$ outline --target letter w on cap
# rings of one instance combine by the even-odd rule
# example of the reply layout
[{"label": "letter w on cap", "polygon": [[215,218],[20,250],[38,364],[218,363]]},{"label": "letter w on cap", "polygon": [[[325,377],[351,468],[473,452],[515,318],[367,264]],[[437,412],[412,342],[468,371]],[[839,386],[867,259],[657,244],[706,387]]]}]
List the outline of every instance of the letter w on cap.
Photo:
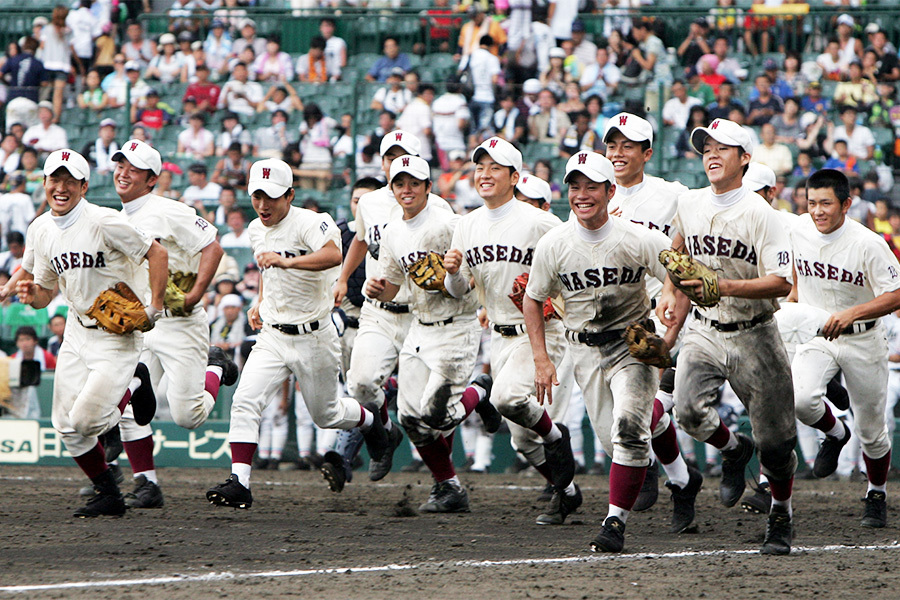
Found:
[{"label": "letter w on cap", "polygon": [[581,165],[586,164],[587,154],[588,153],[580,153],[578,156],[578,164]]},{"label": "letter w on cap", "polygon": [[70,157],[70,153],[68,152],[62,152],[61,155],[62,160],[64,161],[68,161]]},{"label": "letter w on cap", "polygon": [[620,116],[619,119],[619,125],[621,126],[625,126],[627,123],[627,116]]},{"label": "letter w on cap", "polygon": [[402,160],[402,166],[404,167],[408,167],[410,163],[410,161],[408,157],[403,157]]},{"label": "letter w on cap", "polygon": [[269,179],[271,170],[270,168],[262,168],[262,178],[265,179]]},{"label": "letter w on cap", "polygon": [[718,119],[714,121],[713,122],[710,126],[711,129],[717,129],[717,128],[719,124],[719,120]]},{"label": "letter w on cap", "polygon": [[498,140],[497,139],[493,139],[489,141],[489,147],[491,148],[495,148],[498,142]]},{"label": "letter w on cap", "polygon": [[132,142],[130,145],[130,151],[136,151],[136,150],[138,147],[138,143],[136,142]]},{"label": "letter w on cap", "polygon": [[396,133],[395,136],[395,141],[402,141],[402,133]]}]

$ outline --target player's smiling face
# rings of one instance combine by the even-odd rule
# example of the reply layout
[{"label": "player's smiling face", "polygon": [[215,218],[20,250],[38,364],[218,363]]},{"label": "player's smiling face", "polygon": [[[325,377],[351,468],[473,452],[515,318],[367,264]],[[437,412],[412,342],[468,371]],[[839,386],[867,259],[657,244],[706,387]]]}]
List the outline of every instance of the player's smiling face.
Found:
[{"label": "player's smiling face", "polygon": [[477,193],[484,199],[489,208],[498,206],[513,198],[514,189],[519,177],[518,172],[511,172],[511,167],[502,165],[494,161],[485,151],[476,163],[474,175],[474,182]]},{"label": "player's smiling face", "polygon": [[842,226],[852,201],[848,199],[842,203],[837,197],[833,189],[829,188],[810,188],[807,193],[808,197],[807,205],[809,213],[818,231],[823,234],[828,234],[834,232]]},{"label": "player's smiling face", "polygon": [[128,202],[148,194],[152,189],[156,182],[157,178],[150,170],[138,168],[130,163],[127,159],[121,158],[116,165],[113,178],[116,191],[123,202]]},{"label": "player's smiling face", "polygon": [[54,216],[62,216],[70,212],[79,202],[88,189],[87,181],[77,179],[66,169],[61,167],[49,176],[45,176],[43,184],[48,204]]},{"label": "player's smiling face", "polygon": [[580,224],[588,229],[598,229],[608,221],[608,207],[609,199],[615,194],[615,185],[608,182],[599,183],[592,180],[582,173],[575,170],[568,179],[568,196],[570,207]]},{"label": "player's smiling face", "polygon": [[750,154],[744,152],[742,148],[721,143],[708,136],[703,146],[703,154],[702,158],[704,169],[711,184],[713,191],[720,194],[735,189],[741,185],[744,167],[750,163]]},{"label": "player's smiling face", "polygon": [[407,173],[399,173],[391,182],[391,189],[404,214],[404,219],[411,219],[420,213],[426,205],[431,188],[431,182],[420,180]]},{"label": "player's smiling face", "polygon": [[642,151],[642,144],[628,139],[620,131],[615,131],[608,137],[606,152],[606,156],[613,164],[617,183],[630,187],[642,181],[644,166],[651,158],[653,152],[650,147],[646,151]]},{"label": "player's smiling face", "polygon": [[282,196],[277,198],[271,198],[263,190],[255,190],[251,196],[251,202],[254,209],[263,225],[267,227],[271,227],[281,222],[288,215],[294,195],[293,189],[288,189],[286,193]]}]

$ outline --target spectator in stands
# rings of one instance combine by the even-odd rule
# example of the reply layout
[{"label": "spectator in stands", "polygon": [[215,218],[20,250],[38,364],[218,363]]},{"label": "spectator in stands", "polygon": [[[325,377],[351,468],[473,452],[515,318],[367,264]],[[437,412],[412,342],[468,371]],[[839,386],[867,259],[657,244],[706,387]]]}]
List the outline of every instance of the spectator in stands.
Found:
[{"label": "spectator in stands", "polygon": [[308,52],[298,58],[296,67],[297,77],[299,81],[314,83],[325,83],[329,81],[336,81],[340,79],[341,74],[341,70],[334,71],[334,63],[332,63],[330,69],[325,53],[327,42],[322,36],[314,36],[310,42],[310,47]]},{"label": "spectator in stands", "polygon": [[561,96],[563,92],[565,84],[569,78],[565,68],[566,52],[563,48],[555,47],[550,50],[549,56],[550,58],[548,68],[540,73],[539,80],[543,89],[548,89],[556,96]]},{"label": "spectator in stands", "polygon": [[214,19],[211,25],[211,29],[203,45],[203,49],[207,63],[211,70],[216,71],[220,70],[227,62],[231,55],[232,49],[232,43],[225,31],[225,25],[220,19]]},{"label": "spectator in stands", "polygon": [[[471,115],[465,96],[461,93],[462,87],[459,82],[451,80],[446,83],[446,93],[436,98],[432,104],[432,114],[435,143],[441,168],[446,170],[449,166],[448,153],[454,150],[466,151],[467,147],[465,134]],[[489,129],[493,109],[489,108],[487,112],[485,131]]]},{"label": "spectator in stands", "polygon": [[396,38],[389,37],[384,40],[383,49],[383,54],[372,66],[367,73],[365,77],[367,81],[373,81],[384,82],[395,67],[401,68],[404,72],[408,72],[412,67],[409,58],[405,53],[401,53]]},{"label": "spectator in stands", "polygon": [[371,143],[362,147],[357,154],[356,163],[356,173],[357,177],[371,177],[384,179],[381,160],[379,154],[379,147],[375,143]]},{"label": "spectator in stands", "polygon": [[799,102],[795,97],[785,99],[783,113],[774,117],[770,122],[775,128],[777,141],[782,144],[793,145],[803,132],[803,128],[800,122],[799,111]]},{"label": "spectator in stands", "polygon": [[833,99],[837,105],[848,105],[856,107],[859,111],[867,112],[870,106],[878,100],[876,85],[874,81],[863,77],[862,72],[862,66],[860,60],[855,60],[850,63],[848,74],[848,80],[840,82],[835,89]]},{"label": "spectator in stands", "polygon": [[288,115],[284,110],[278,109],[271,115],[271,125],[257,130],[254,135],[253,155],[262,158],[281,158],[284,148],[290,144],[296,142],[295,134],[287,128]]},{"label": "spectator in stands", "polygon": [[92,68],[87,73],[84,80],[85,89],[77,97],[78,108],[99,111],[105,109],[109,103],[107,95],[100,86],[100,77],[99,73],[96,69]]},{"label": "spectator in stands", "polygon": [[535,114],[541,110],[538,104],[538,95],[543,88],[539,80],[532,78],[524,82],[522,88],[522,94],[517,103],[519,110],[524,114],[528,116]]},{"label": "spectator in stands", "polygon": [[600,146],[600,139],[596,133],[590,128],[590,114],[585,110],[575,114],[572,125],[568,129],[563,138],[560,144],[560,155],[565,158],[568,158],[580,151],[585,151],[592,152],[598,150]]},{"label": "spectator in stands", "polygon": [[577,17],[579,0],[548,0],[547,12],[547,16],[550,27],[558,45],[564,41],[572,38],[572,33],[573,25]]},{"label": "spectator in stands", "polygon": [[0,182],[7,175],[15,171],[19,166],[21,155],[21,147],[18,139],[11,134],[2,135],[2,141],[0,141]]},{"label": "spectator in stands", "polygon": [[282,51],[279,36],[273,35],[267,39],[265,52],[257,55],[255,60],[249,68],[251,77],[257,81],[264,82],[276,82],[283,83],[293,79],[294,71],[290,55]]},{"label": "spectator in stands", "polygon": [[551,198],[558,201],[561,197],[561,188],[556,182],[553,177],[552,167],[550,161],[546,159],[540,159],[535,162],[532,171],[535,176],[549,183],[551,188]]},{"label": "spectator in stands", "polygon": [[[9,192],[0,195],[0,233],[5,235],[11,232],[18,232],[24,234],[36,214],[32,197],[25,193],[26,185],[26,180],[23,174],[17,173],[9,178]],[[5,239],[4,247],[9,243]]]},{"label": "spectator in stands", "polygon": [[840,61],[842,65],[847,66],[854,60],[862,59],[863,46],[862,41],[852,36],[856,25],[853,17],[845,13],[839,16],[836,22],[837,26],[837,40],[839,48]]},{"label": "spectator in stands", "polygon": [[382,138],[385,134],[396,129],[396,114],[387,110],[383,110],[379,113],[378,120],[378,125],[368,137],[368,143],[379,147]]},{"label": "spectator in stands", "polygon": [[145,73],[146,79],[153,79],[168,83],[177,82],[186,83],[188,79],[187,66],[183,58],[176,54],[176,37],[170,33],[166,33],[159,37],[159,44],[161,48],[161,52],[152,58]]},{"label": "spectator in stands", "polygon": [[586,66],[582,72],[579,83],[582,91],[582,97],[586,98],[596,94],[605,100],[617,90],[621,77],[620,69],[610,60],[609,50],[602,46],[597,49],[594,62]]},{"label": "spectator in stands", "polygon": [[523,113],[516,105],[514,95],[507,91],[500,95],[499,103],[500,107],[494,114],[492,118],[492,128],[493,134],[506,140],[516,145],[520,145],[527,139],[528,117],[527,113]]},{"label": "spectator in stands", "polygon": [[256,106],[264,99],[264,94],[259,83],[250,81],[247,64],[240,62],[235,65],[232,73],[232,77],[224,86],[221,91],[218,102],[218,108],[225,108],[236,113],[249,116],[255,114]]},{"label": "spectator in stands", "polygon": [[146,143],[151,143],[152,139],[147,130],[141,123],[132,127],[132,132],[129,138],[132,139],[136,139],[142,141]]},{"label": "spectator in stands", "polygon": [[835,138],[833,146],[834,150],[832,155],[825,163],[823,168],[828,169],[837,169],[849,176],[859,173],[859,166],[857,157],[851,154],[848,150],[849,145],[847,139],[839,137]]},{"label": "spectator in stands", "polygon": [[204,211],[203,215],[209,222],[213,223],[218,227],[227,225],[227,215],[233,210],[238,210],[237,201],[236,190],[232,187],[228,185],[222,185],[217,206],[212,210]]},{"label": "spectator in stands", "polygon": [[213,15],[215,18],[220,20],[225,24],[228,37],[233,40],[247,16],[247,11],[241,7],[249,3],[242,0],[224,0],[224,7],[222,0],[199,0],[198,5],[206,4],[211,8],[215,8]]},{"label": "spectator in stands", "polygon": [[99,125],[98,137],[93,141],[86,144],[81,153],[88,161],[92,168],[97,172],[103,174],[112,172],[115,168],[116,163],[112,160],[112,156],[119,150],[119,146],[115,139],[118,125],[115,119],[107,118],[101,121]]},{"label": "spectator in stands", "polygon": [[878,68],[876,76],[879,81],[883,81],[892,82],[900,79],[900,64],[896,50],[888,49],[888,42],[886,32],[879,27],[871,34],[871,45],[866,49],[872,51],[876,54],[878,62]]},{"label": "spectator in stands", "polygon": [[267,92],[263,100],[257,107],[257,113],[267,112],[271,113],[277,110],[283,110],[289,114],[297,110],[302,111],[303,107],[302,101],[294,88],[289,83],[285,83],[271,86]]},{"label": "spectator in stands", "polygon": [[797,145],[800,150],[807,152],[814,158],[826,157],[830,156],[833,150],[833,134],[835,126],[831,121],[827,120],[825,112],[818,113],[808,112],[801,116],[800,123],[803,131],[797,139]]},{"label": "spectator in stands", "polygon": [[730,48],[730,44],[728,38],[724,36],[718,36],[713,43],[713,53],[718,61],[716,68],[716,72],[724,76],[730,81],[734,83],[738,83],[742,80],[746,79],[748,73],[747,69],[743,68],[735,58],[728,55]]},{"label": "spectator in stands", "polygon": [[566,84],[564,92],[564,101],[557,106],[569,115],[571,120],[573,114],[585,109],[585,105],[581,98],[581,93],[579,84],[575,81],[571,81]]},{"label": "spectator in stands", "polygon": [[7,250],[0,254],[0,270],[10,274],[14,273],[22,264],[25,248],[25,238],[23,232],[12,230],[14,231],[4,231],[3,233],[6,243]]},{"label": "spectator in stands", "polygon": [[374,95],[370,107],[373,110],[381,111],[386,110],[398,115],[402,110],[413,98],[413,93],[408,90],[402,85],[404,73],[399,67],[392,69],[386,80],[387,86],[379,88]]},{"label": "spectator in stands", "polygon": [[874,105],[870,107],[868,122],[867,124],[872,127],[892,127],[894,118],[891,114],[892,112],[897,113],[894,108],[897,104],[897,90],[893,82],[880,82],[878,85],[878,101]]},{"label": "spectator in stands", "polygon": [[49,325],[49,329],[52,335],[48,340],[47,349],[53,356],[58,356],[59,350],[63,341],[66,322],[66,317],[60,314],[56,314],[50,318]]},{"label": "spectator in stands", "polygon": [[717,63],[716,56],[709,54],[701,57],[697,63],[696,67],[698,71],[700,80],[711,88],[714,95],[718,93],[720,86],[729,81],[726,77],[715,70]]},{"label": "spectator in stands", "polygon": [[691,108],[703,104],[698,98],[688,95],[686,86],[684,80],[676,79],[671,86],[672,96],[664,105],[662,113],[663,121],[666,126],[682,129],[686,126]]},{"label": "spectator in stands", "polygon": [[229,228],[229,232],[222,235],[220,239],[220,243],[223,248],[251,248],[250,236],[249,232],[246,228],[246,217],[241,209],[233,209],[227,213],[226,222]]},{"label": "spectator in stands", "polygon": [[247,186],[247,179],[251,163],[246,157],[241,143],[237,141],[233,141],[224,155],[216,164],[212,177],[212,181],[222,186],[230,186],[236,189],[246,190]]},{"label": "spectator in stands", "polygon": [[675,147],[677,156],[691,160],[697,160],[701,157],[694,149],[690,141],[691,134],[695,128],[707,126],[710,121],[706,109],[701,105],[696,105],[690,108],[685,126],[680,132]]},{"label": "spectator in stands", "polygon": [[61,4],[54,7],[50,24],[42,29],[40,43],[41,52],[40,57],[47,72],[47,78],[52,82],[53,90],[52,108],[53,114],[52,120],[55,124],[59,121],[63,108],[65,88],[69,77],[72,72],[72,65],[76,64],[79,74],[84,74],[84,66],[72,47],[73,35],[66,23],[68,8]]},{"label": "spectator in stands", "polygon": [[467,12],[470,18],[462,27],[459,34],[457,51],[455,58],[460,61],[479,48],[481,39],[486,35],[491,37],[492,43],[488,50],[495,56],[499,56],[501,46],[505,44],[507,38],[506,33],[497,21],[490,18],[481,4],[476,2],[470,5]]},{"label": "spectator in stands", "polygon": [[397,119],[398,128],[409,132],[419,138],[422,143],[422,147],[420,156],[427,161],[432,160],[432,114],[431,105],[434,100],[435,90],[431,84],[419,86],[418,94],[410,104],[406,106]]},{"label": "spectator in stands", "polygon": [[22,45],[21,52],[7,60],[0,69],[0,73],[7,84],[6,124],[21,122],[29,126],[37,123],[37,105],[40,87],[45,78],[45,70],[44,63],[35,56],[39,43],[35,38],[27,37]]},{"label": "spectator in stands", "polygon": [[827,79],[837,81],[841,80],[847,73],[850,61],[843,62],[840,52],[840,46],[838,40],[833,38],[828,41],[824,52],[816,58],[816,62],[823,71],[823,76]]},{"label": "spectator in stands", "polygon": [[232,52],[233,56],[237,56],[248,46],[253,48],[255,55],[260,56],[266,51],[266,39],[256,36],[256,22],[249,18],[245,18],[242,22],[240,28],[240,33],[241,37],[235,40],[232,44]]},{"label": "spectator in stands", "polygon": [[7,181],[15,174],[21,174],[25,177],[26,183],[25,193],[32,196],[38,188],[42,186],[43,174],[38,159],[38,154],[37,150],[30,146],[24,146],[21,152],[19,164],[17,170],[6,175]]},{"label": "spectator in stands", "polygon": [[715,94],[712,86],[704,82],[695,66],[687,68],[685,74],[686,84],[686,91],[688,95],[699,100],[701,104],[705,106],[711,103],[715,100]]},{"label": "spectator in stands", "polygon": [[104,77],[101,83],[101,87],[108,96],[108,107],[112,108],[116,108],[123,105],[127,83],[127,76],[125,72],[126,59],[124,54],[119,53],[114,56],[113,65],[113,71]]},{"label": "spectator in stands", "polygon": [[578,18],[572,23],[571,32],[571,40],[573,45],[572,52],[575,58],[583,67],[592,64],[595,60],[598,46],[591,41],[587,39],[585,23]]},{"label": "spectator in stands", "polygon": [[81,0],[72,6],[77,8],[70,10],[66,18],[66,25],[72,32],[72,44],[73,50],[84,66],[90,65],[94,58],[95,50],[95,39],[101,35],[103,24],[97,15],[91,10],[94,0]]},{"label": "spectator in stands", "polygon": [[179,48],[176,53],[185,63],[188,68],[189,81],[192,81],[197,64],[193,60],[193,54],[191,50],[191,46],[194,40],[194,36],[192,32],[188,30],[184,30],[177,34],[177,39]]},{"label": "spectator in stands", "polygon": [[[125,63],[125,73],[127,80],[124,84],[115,86],[113,90],[107,93],[110,99],[110,107],[120,107],[125,105],[126,97],[129,93],[132,106],[137,105],[142,105],[147,95],[151,88],[140,76],[141,70],[140,63],[136,61],[129,61]],[[131,89],[127,89],[129,85]]]},{"label": "spectator in stands", "polygon": [[140,69],[145,68],[157,53],[156,45],[150,40],[145,38],[142,25],[137,21],[133,20],[126,23],[126,33],[127,41],[122,44],[121,51],[128,61],[137,61],[140,65]]},{"label": "spectator in stands", "polygon": [[811,112],[819,114],[824,114],[831,110],[831,100],[822,96],[822,86],[820,82],[816,81],[811,81],[806,88],[806,93],[801,99],[801,110],[804,112]]},{"label": "spectator in stands", "polygon": [[[38,338],[36,330],[30,326],[21,326],[16,330],[15,339],[17,350],[11,357],[16,358],[39,361],[42,370],[55,370],[56,364],[56,357],[38,345]],[[40,407],[36,386],[12,388],[10,401],[5,407],[8,416],[12,418],[25,419],[37,419],[41,417]]]},{"label": "spectator in stands", "polygon": [[474,164],[468,161],[465,152],[455,150],[449,154],[450,170],[441,175],[438,181],[438,193],[450,203],[456,213],[463,214],[483,205],[483,200],[474,188]]},{"label": "spectator in stands", "polygon": [[797,53],[791,52],[786,55],[782,66],[782,70],[777,76],[786,83],[790,88],[792,93],[789,95],[792,97],[800,98],[803,94],[809,82],[808,78],[800,69],[800,58]]},{"label": "spectator in stands", "polygon": [[528,118],[530,140],[538,142],[558,145],[571,125],[568,115],[556,108],[556,97],[548,90],[542,90],[538,97],[539,112]]},{"label": "spectator in stands", "polygon": [[331,18],[325,18],[320,21],[319,30],[321,36],[326,41],[325,54],[327,69],[329,73],[336,73],[339,78],[343,69],[347,63],[347,44],[342,38],[335,36],[336,24],[335,20]]},{"label": "spectator in stands", "polygon": [[[472,118],[472,142],[480,141],[482,134],[488,130],[496,98],[494,91],[502,71],[499,59],[489,51],[494,41],[488,34],[481,38],[479,47],[463,58],[460,64],[460,71],[468,70],[473,88],[473,94],[469,104],[469,108]],[[558,67],[561,67],[562,61],[558,59]]]},{"label": "spectator in stands", "polygon": [[222,117],[222,123],[221,130],[216,139],[216,145],[215,154],[218,156],[224,156],[233,143],[238,143],[242,154],[249,154],[251,144],[252,140],[249,132],[243,127],[237,114],[228,110]]},{"label": "spectator in stands", "polygon": [[696,65],[702,56],[712,53],[712,48],[708,39],[709,33],[709,23],[705,18],[701,17],[691,22],[688,33],[686,37],[677,48],[676,52],[680,59],[682,65],[687,67]]},{"label": "spectator in stands", "polygon": [[811,153],[801,150],[797,156],[795,169],[791,172],[791,177],[796,178],[802,177],[803,178],[807,178],[818,170],[813,166]]},{"label": "spectator in stands", "polygon": [[188,180],[190,185],[184,190],[181,201],[193,207],[200,212],[205,212],[205,205],[214,206],[218,201],[222,190],[221,186],[208,180],[208,171],[206,166],[202,161],[191,165],[188,170]]},{"label": "spectator in stands", "polygon": [[770,122],[763,125],[760,130],[761,144],[754,148],[751,161],[765,165],[772,169],[778,177],[790,173],[793,169],[793,159],[789,148],[785,145],[776,141],[776,130],[774,125]]},{"label": "spectator in stands", "polygon": [[[791,85],[780,76],[778,68],[778,64],[774,59],[770,58],[764,61],[764,73],[768,78],[770,82],[772,93],[783,100],[794,95],[794,91]],[[750,90],[748,101],[756,100],[760,95],[759,88],[755,88]]]},{"label": "spectator in stands", "polygon": [[242,310],[243,304],[242,298],[236,294],[230,294],[222,298],[219,304],[218,316],[211,325],[210,344],[224,350],[227,355],[233,359],[235,355],[235,351],[239,349],[245,338],[245,330],[246,318]]},{"label": "spectator in stands", "polygon": [[732,110],[737,109],[744,112],[745,108],[742,103],[734,98],[734,85],[730,82],[723,82],[719,87],[715,102],[708,105],[707,110],[710,121],[714,120],[718,118],[727,119]]},{"label": "spectator in stands", "polygon": [[198,111],[192,114],[189,119],[189,127],[181,132],[178,136],[177,141],[177,153],[191,158],[202,159],[214,155],[215,145],[215,139],[213,135],[209,130],[205,128],[206,120],[205,114]]},{"label": "spectator in stands", "polygon": [[[761,53],[765,54],[769,52],[772,35],[772,31],[776,25],[776,21],[773,15],[759,15],[753,14],[753,7],[751,7],[750,14],[747,14],[744,20],[744,32],[743,39],[748,52],[755,56]],[[752,5],[759,5],[768,4],[765,0],[752,0]]]},{"label": "spectator in stands", "polygon": [[784,109],[783,100],[772,92],[771,82],[768,76],[764,74],[759,74],[755,79],[755,87],[759,95],[755,100],[750,101],[748,108],[748,112],[747,119],[751,125],[759,127],[768,122],[777,114],[782,113]]},{"label": "spectator in stands", "polygon": [[653,32],[651,22],[641,18],[633,24],[632,35],[638,43],[637,47],[631,50],[627,64],[637,65],[635,69],[637,81],[642,82],[649,81],[655,77],[657,67],[667,54],[664,44]]},{"label": "spectator in stands", "polygon": [[196,103],[196,109],[204,112],[213,113],[216,111],[220,95],[221,89],[218,85],[209,81],[210,72],[208,67],[204,62],[196,66],[196,81],[187,86],[183,97],[183,101],[188,98],[193,98]]},{"label": "spectator in stands", "polygon": [[154,194],[174,200],[179,200],[181,194],[180,190],[172,189],[173,179],[173,174],[182,175],[183,171],[176,163],[164,162],[154,190]]},{"label": "spectator in stands", "polygon": [[874,152],[875,139],[870,129],[866,126],[857,124],[858,112],[855,106],[845,105],[840,110],[840,119],[842,124],[836,127],[833,134],[835,139],[843,139],[847,141],[848,152],[860,160],[872,160]]},{"label": "spectator in stands", "polygon": [[131,115],[132,123],[140,123],[149,129],[156,131],[160,130],[165,126],[172,122],[175,112],[170,106],[160,101],[159,92],[152,88],[148,90],[143,106],[139,109],[137,103],[133,103],[131,109]]},{"label": "spectator in stands", "polygon": [[331,171],[333,159],[331,149],[331,140],[334,128],[337,124],[335,120],[325,115],[316,103],[308,103],[305,107],[303,113],[303,120],[300,125],[299,132],[301,137],[300,148],[302,159],[299,167],[301,174],[299,179],[300,187],[305,188],[314,188],[321,192],[328,190],[332,177]]},{"label": "spectator in stands", "polygon": [[24,133],[23,142],[45,155],[68,146],[68,140],[66,132],[62,127],[53,123],[54,105],[47,101],[43,101],[38,104],[38,113],[39,123],[28,128]]}]

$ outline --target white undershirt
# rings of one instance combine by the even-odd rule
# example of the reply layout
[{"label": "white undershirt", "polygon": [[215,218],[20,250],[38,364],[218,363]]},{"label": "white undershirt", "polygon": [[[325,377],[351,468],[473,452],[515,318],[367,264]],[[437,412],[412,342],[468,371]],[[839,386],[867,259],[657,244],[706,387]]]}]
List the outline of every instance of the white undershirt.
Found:
[{"label": "white undershirt", "polygon": [[745,196],[748,190],[742,186],[719,195],[710,190],[713,205],[719,208],[726,208],[735,204]]},{"label": "white undershirt", "polygon": [[587,229],[576,220],[575,223],[575,228],[579,238],[588,243],[593,244],[599,243],[608,237],[612,232],[613,225],[611,219],[608,219],[606,223],[597,229]]},{"label": "white undershirt", "polygon": [[417,215],[410,219],[404,219],[406,226],[411,229],[416,229],[420,227],[425,224],[427,220],[428,206],[426,205]]},{"label": "white undershirt", "polygon": [[515,205],[515,199],[511,197],[511,199],[499,207],[494,209],[487,208],[487,216],[492,221],[498,221],[504,218],[508,215]]},{"label": "white undershirt", "polygon": [[616,195],[626,196],[630,196],[635,194],[642,190],[646,183],[646,179],[642,179],[640,182],[630,187],[626,187],[617,184],[616,191]]},{"label": "white undershirt", "polygon": [[123,202],[123,208],[126,214],[131,215],[140,210],[149,199],[151,194],[145,194],[145,195],[126,203]]},{"label": "white undershirt", "polygon": [[81,198],[77,205],[64,215],[60,216],[56,216],[51,213],[51,217],[59,229],[64,230],[73,225],[83,211],[84,205],[88,200]]},{"label": "white undershirt", "polygon": [[817,234],[820,239],[826,243],[830,243],[835,241],[841,237],[844,233],[847,227],[847,220],[845,216],[844,221],[839,228],[829,233],[825,234],[822,233],[817,230]]}]

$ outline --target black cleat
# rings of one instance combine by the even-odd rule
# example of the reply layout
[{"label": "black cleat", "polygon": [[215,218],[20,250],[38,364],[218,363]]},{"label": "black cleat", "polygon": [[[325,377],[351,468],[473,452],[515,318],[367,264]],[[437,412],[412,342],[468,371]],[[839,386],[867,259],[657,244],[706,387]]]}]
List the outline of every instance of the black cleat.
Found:
[{"label": "black cleat", "polygon": [[124,498],[125,504],[131,508],[161,508],[164,504],[164,498],[160,488],[157,484],[147,479],[143,474],[134,479],[135,483],[135,487],[133,491],[125,494]]},{"label": "black cleat", "polygon": [[452,513],[469,512],[469,505],[467,491],[462,487],[449,481],[434,484],[431,490],[428,500],[420,506],[418,510],[425,513]]},{"label": "black cleat", "polygon": [[835,472],[838,464],[840,453],[851,437],[851,432],[844,422],[840,421],[845,433],[841,439],[826,435],[816,456],[813,468],[813,474],[818,478],[825,478]]},{"label": "black cleat", "polygon": [[746,487],[745,469],[753,456],[755,445],[751,439],[743,434],[735,433],[738,441],[738,447],[733,450],[721,452],[722,458],[722,477],[720,485],[720,500],[725,507],[732,507],[739,501]]},{"label": "black cleat", "polygon": [[536,501],[541,502],[549,502],[554,496],[556,490],[552,483],[548,482],[539,496],[538,496]]},{"label": "black cleat", "polygon": [[647,468],[644,481],[641,489],[636,499],[632,510],[636,512],[641,512],[649,509],[657,502],[659,493],[659,465],[657,460],[654,460],[651,465]]},{"label": "black cleat", "polygon": [[150,376],[147,366],[143,363],[138,363],[134,374],[141,382],[137,390],[132,393],[129,403],[131,404],[134,416],[134,420],[137,425],[143,426],[149,424],[155,415],[157,406]]},{"label": "black cleat", "polygon": [[743,497],[741,501],[741,506],[744,512],[763,515],[768,514],[771,509],[772,499],[768,483],[761,483],[758,487],[754,488],[752,494],[748,494]]},{"label": "black cleat", "polygon": [[[118,464],[109,464],[108,467],[117,485],[120,485],[124,483],[124,474]],[[88,497],[94,496],[97,492],[96,486],[92,485],[82,487],[79,491],[79,496]]]},{"label": "black cleat", "polygon": [[569,496],[564,493],[559,491],[555,491],[549,504],[547,511],[537,517],[536,523],[540,525],[562,525],[569,514],[573,513],[582,505],[583,499],[581,491],[576,484],[574,496]]},{"label": "black cleat", "polygon": [[550,468],[554,486],[559,490],[565,490],[573,480],[575,473],[575,462],[571,446],[570,434],[566,426],[561,424],[556,424],[562,434],[561,438],[553,442],[544,442],[545,459]]},{"label": "black cleat", "polygon": [[882,528],[886,526],[886,519],[887,515],[886,504],[886,496],[885,492],[875,490],[871,490],[864,499],[865,505],[864,516],[861,522],[862,527],[877,528]]},{"label": "black cleat", "polygon": [[251,491],[240,483],[237,475],[231,474],[227,480],[223,483],[215,486],[207,491],[206,497],[209,502],[217,506],[226,506],[243,509],[249,509],[252,505],[253,501]]},{"label": "black cleat", "polygon": [[411,462],[401,468],[401,472],[408,473],[416,473],[425,470],[425,465],[423,461],[414,458]]},{"label": "black cleat", "polygon": [[688,466],[689,480],[683,489],[667,480],[666,485],[671,491],[673,506],[673,511],[670,530],[671,533],[683,533],[692,526],[695,515],[695,504],[696,498],[702,486],[703,478],[698,469]]},{"label": "black cleat", "polygon": [[601,531],[591,544],[591,551],[596,552],[621,552],[624,547],[624,537],[625,523],[616,517],[610,516],[604,522]]},{"label": "black cleat", "polygon": [[225,386],[230,386],[237,382],[238,376],[238,368],[234,361],[220,348],[216,346],[210,346],[208,356],[208,365],[222,368],[223,372],[221,383]]},{"label": "black cleat", "polygon": [[342,456],[334,451],[327,451],[324,457],[323,463],[319,469],[332,492],[339,493],[343,490],[348,479],[347,472],[347,466]]},{"label": "black cleat", "polygon": [[384,427],[381,421],[380,410],[374,402],[370,402],[363,405],[363,407],[374,415],[373,424],[363,434],[368,452],[371,460],[379,461],[383,458],[389,447],[390,443],[387,432]]},{"label": "black cleat", "polygon": [[786,555],[790,553],[792,540],[792,521],[791,516],[780,507],[773,506],[768,517],[765,539],[760,551],[761,554],[768,555]]},{"label": "black cleat", "polygon": [[392,469],[394,452],[399,446],[403,439],[403,434],[400,428],[397,424],[392,424],[391,428],[387,433],[389,444],[381,460],[370,460],[369,465],[369,479],[372,481],[378,481],[384,478]]},{"label": "black cleat", "polygon": [[124,449],[120,434],[120,430],[118,424],[105,433],[99,436],[98,440],[104,449],[106,462],[111,463],[118,459]]},{"label": "black cleat", "polygon": [[75,511],[73,516],[80,518],[92,518],[100,516],[121,516],[125,514],[127,507],[115,479],[115,474],[108,469],[100,475],[92,479],[94,489],[96,493],[87,501],[86,505]]},{"label": "black cleat", "polygon": [[479,375],[472,381],[471,385],[477,386],[484,390],[485,394],[482,400],[481,399],[474,410],[481,418],[487,433],[496,433],[501,426],[503,417],[490,402],[491,391],[492,387],[492,377],[488,374],[484,373]]}]

